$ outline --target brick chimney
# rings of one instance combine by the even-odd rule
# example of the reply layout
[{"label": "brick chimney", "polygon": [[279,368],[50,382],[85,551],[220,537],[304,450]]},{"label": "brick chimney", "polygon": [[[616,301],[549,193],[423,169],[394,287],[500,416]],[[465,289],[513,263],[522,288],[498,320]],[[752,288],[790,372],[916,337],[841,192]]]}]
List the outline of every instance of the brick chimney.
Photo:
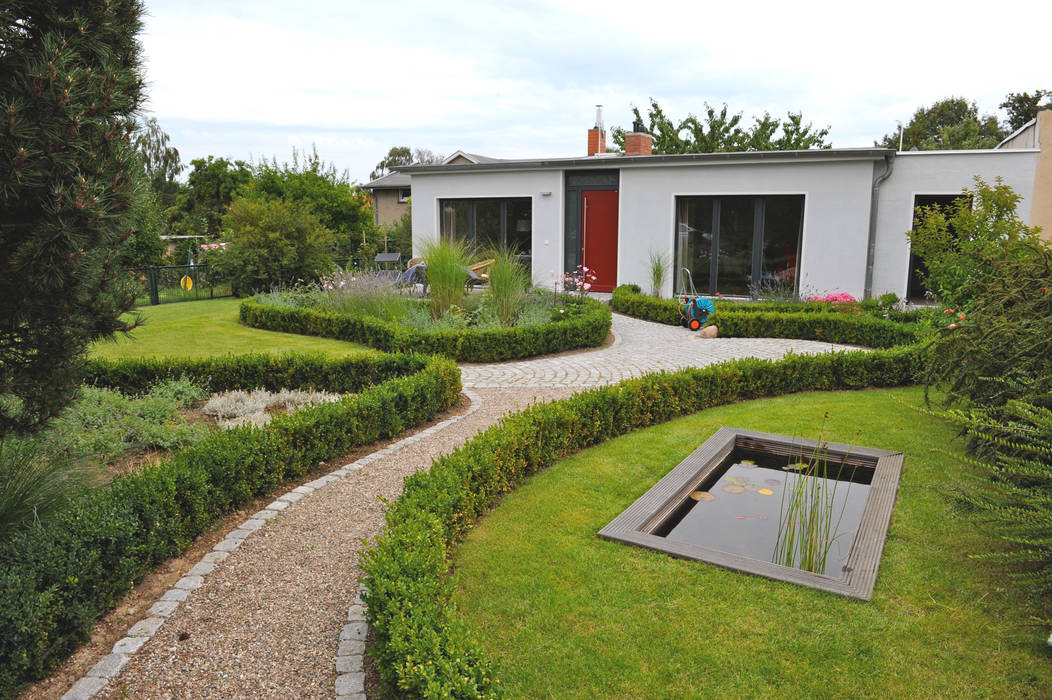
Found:
[{"label": "brick chimney", "polygon": [[625,135],[625,152],[626,156],[648,156],[652,154],[653,137],[645,132],[645,126],[638,120],[633,123],[633,131]]},{"label": "brick chimney", "polygon": [[596,123],[594,127],[588,131],[587,154],[589,156],[606,153],[606,135],[602,118],[602,105],[596,105]]}]

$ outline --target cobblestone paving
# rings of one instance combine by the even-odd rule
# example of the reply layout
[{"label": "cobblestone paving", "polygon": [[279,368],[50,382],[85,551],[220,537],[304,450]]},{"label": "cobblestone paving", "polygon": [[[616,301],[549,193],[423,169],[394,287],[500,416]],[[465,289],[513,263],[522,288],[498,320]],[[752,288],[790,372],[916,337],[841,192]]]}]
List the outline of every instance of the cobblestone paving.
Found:
[{"label": "cobblestone paving", "polygon": [[614,314],[612,330],[616,341],[608,348],[532,360],[482,365],[461,364],[463,386],[468,388],[559,387],[588,387],[609,384],[657,370],[673,371],[689,367],[699,367],[744,357],[779,359],[791,351],[798,354],[814,354],[832,351],[858,349],[849,346],[815,341],[760,338],[726,338],[706,339],[681,327],[659,324]]}]

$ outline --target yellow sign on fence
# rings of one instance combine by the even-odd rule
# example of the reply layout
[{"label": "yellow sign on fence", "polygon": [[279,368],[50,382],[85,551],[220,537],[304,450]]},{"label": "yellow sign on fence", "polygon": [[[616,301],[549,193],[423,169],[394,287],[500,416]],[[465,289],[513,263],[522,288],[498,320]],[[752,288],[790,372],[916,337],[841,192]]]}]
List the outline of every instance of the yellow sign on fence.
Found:
[{"label": "yellow sign on fence", "polygon": [[194,283],[192,278],[188,275],[181,277],[180,284],[181,288],[187,291],[191,291]]}]

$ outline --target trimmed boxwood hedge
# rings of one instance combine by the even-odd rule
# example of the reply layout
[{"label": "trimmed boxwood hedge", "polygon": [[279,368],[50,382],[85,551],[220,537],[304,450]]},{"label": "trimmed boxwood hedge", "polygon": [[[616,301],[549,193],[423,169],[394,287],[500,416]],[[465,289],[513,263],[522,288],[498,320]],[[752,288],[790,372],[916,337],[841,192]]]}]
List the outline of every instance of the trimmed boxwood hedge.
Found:
[{"label": "trimmed boxwood hedge", "polygon": [[387,512],[385,530],[362,558],[365,573],[367,613],[377,640],[373,652],[381,676],[405,698],[486,698],[502,696],[501,684],[449,604],[448,570],[450,550],[479,517],[525,477],[572,453],[623,434],[721,404],[809,390],[837,390],[913,384],[922,364],[919,350],[911,348],[789,357],[777,362],[747,359],[673,373],[657,373],[586,392],[565,400],[535,406],[512,415],[433,464],[430,471],[408,477],[403,494]]},{"label": "trimmed boxwood hedge", "polygon": [[243,301],[240,307],[240,318],[243,324],[263,329],[326,337],[358,343],[389,352],[419,352],[444,355],[465,362],[491,362],[529,357],[600,345],[607,337],[612,322],[609,306],[588,298],[569,297],[558,301],[567,311],[566,318],[541,325],[481,330],[474,329],[421,331],[397,322],[371,317],[359,317],[310,309],[286,307],[249,300]]},{"label": "trimmed boxwood hedge", "polygon": [[[903,323],[862,314],[832,313],[829,304],[816,302],[754,303],[717,301],[716,312],[709,318],[719,329],[720,335],[726,337],[751,337],[788,338],[852,344],[878,348],[887,348],[915,343],[918,339],[918,325],[911,323]],[[614,309],[627,315],[669,325],[678,325],[680,316],[677,302],[643,295],[637,285],[621,285],[614,290],[611,303]],[[794,311],[780,311],[783,307]]]},{"label": "trimmed boxwood hedge", "polygon": [[110,485],[96,489],[49,526],[34,528],[0,547],[0,697],[13,697],[27,680],[42,677],[87,637],[96,618],[113,607],[134,582],[157,565],[184,550],[215,521],[283,483],[308,473],[322,460],[339,456],[357,446],[392,436],[432,418],[455,403],[461,389],[459,370],[450,359],[415,355],[338,359],[315,357],[257,355],[203,360],[93,362],[88,371],[95,382],[134,393],[165,377],[186,375],[207,383],[214,390],[241,387],[309,387],[337,392],[360,391],[340,400],[277,416],[265,428],[243,427],[213,433],[159,465],[117,478]]}]

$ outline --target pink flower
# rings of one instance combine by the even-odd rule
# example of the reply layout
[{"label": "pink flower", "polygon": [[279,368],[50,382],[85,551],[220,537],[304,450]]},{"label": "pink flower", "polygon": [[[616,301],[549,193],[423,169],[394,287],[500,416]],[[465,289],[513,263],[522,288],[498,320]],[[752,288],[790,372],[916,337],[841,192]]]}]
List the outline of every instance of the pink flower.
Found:
[{"label": "pink flower", "polygon": [[945,314],[949,314],[954,313],[954,310],[949,308],[946,308],[943,313]]},{"label": "pink flower", "polygon": [[592,285],[591,284],[586,282],[586,283],[583,284],[583,289],[586,290],[586,291],[590,289]]},{"label": "pink flower", "polygon": [[956,323],[952,323],[947,326],[948,329],[953,329],[957,328],[957,324]]},{"label": "pink flower", "polygon": [[967,316],[963,313],[961,313],[958,318],[960,319],[958,320],[964,320],[966,317]]},{"label": "pink flower", "polygon": [[559,309],[559,313],[561,314],[563,314],[565,313],[564,309]]}]

